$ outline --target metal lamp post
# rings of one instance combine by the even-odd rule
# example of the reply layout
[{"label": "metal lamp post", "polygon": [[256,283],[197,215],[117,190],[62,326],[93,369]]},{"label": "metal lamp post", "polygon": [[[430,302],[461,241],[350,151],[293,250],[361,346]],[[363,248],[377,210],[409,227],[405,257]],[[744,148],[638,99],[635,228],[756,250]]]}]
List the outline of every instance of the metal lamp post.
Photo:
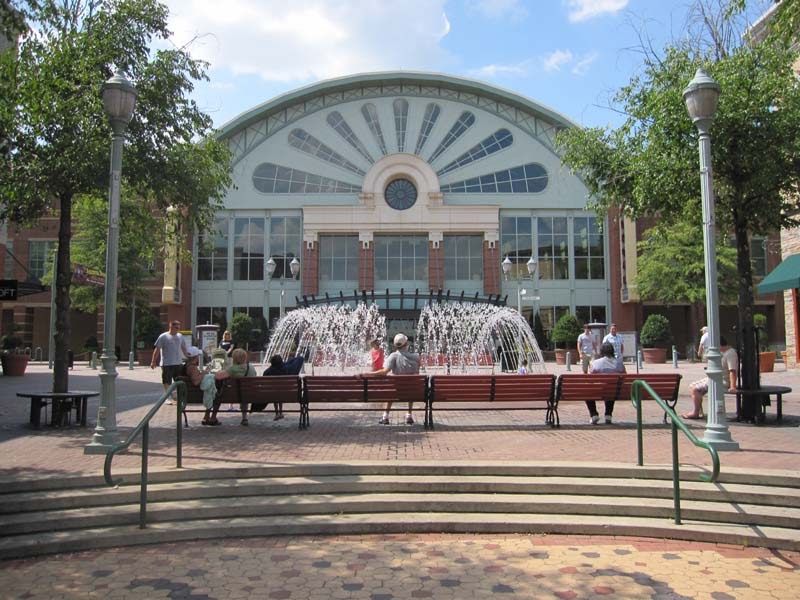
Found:
[{"label": "metal lamp post", "polygon": [[121,72],[118,72],[102,86],[102,101],[112,129],[107,248],[104,311],[103,346],[101,357],[101,395],[96,427],[91,443],[84,448],[86,453],[104,453],[117,441],[115,380],[117,376],[115,348],[116,313],[119,236],[120,187],[122,164],[122,155],[125,132],[133,114],[138,93],[135,88]]},{"label": "metal lamp post", "polygon": [[722,88],[700,67],[683,93],[687,110],[699,133],[699,147],[705,264],[705,275],[709,348],[707,353],[708,361],[706,372],[709,380],[708,395],[709,409],[704,441],[718,450],[738,450],[740,445],[732,439],[727,423],[724,401],[722,358],[720,351],[720,336],[716,250],[715,205],[711,164],[711,148],[710,127],[716,111]]},{"label": "metal lamp post", "polygon": [[[521,307],[521,300],[522,296],[527,294],[527,290],[521,287],[521,279],[516,276],[517,288],[517,308],[519,313],[522,314]],[[508,280],[509,275],[513,265],[512,261],[510,259],[507,255],[501,264],[506,280]],[[528,273],[531,278],[536,271],[538,265],[535,259],[531,256],[526,265]],[[536,295],[532,299],[537,300]]]},{"label": "metal lamp post", "polygon": [[[284,286],[285,274],[285,266],[280,277],[280,284],[281,288],[280,293],[279,319],[282,319],[284,315],[284,296],[285,290]],[[295,256],[289,265],[293,280],[296,277],[300,271],[300,262]],[[265,264],[267,273],[271,279],[276,269],[276,263],[271,256]]]}]

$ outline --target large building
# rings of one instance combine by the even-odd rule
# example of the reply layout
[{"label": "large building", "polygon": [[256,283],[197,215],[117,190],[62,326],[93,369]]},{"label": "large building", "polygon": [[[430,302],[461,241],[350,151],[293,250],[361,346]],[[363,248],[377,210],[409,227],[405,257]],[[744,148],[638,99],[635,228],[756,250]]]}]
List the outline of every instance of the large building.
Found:
[{"label": "large building", "polygon": [[[415,294],[478,297],[520,308],[529,319],[538,310],[546,333],[566,311],[575,314],[581,322],[617,322],[621,331],[636,331],[649,311],[657,310],[669,314],[682,352],[703,323],[686,307],[645,306],[635,291],[636,249],[642,226],[611,215],[600,219],[586,208],[588,193],[580,178],[563,165],[553,144],[557,131],[576,125],[555,111],[515,93],[480,82],[441,74],[400,71],[357,75],[322,82],[282,95],[238,117],[219,132],[233,150],[233,181],[214,229],[191,241],[195,257],[191,265],[165,264],[163,287],[152,295],[152,307],[160,307],[162,320],[179,317],[187,324],[217,323],[224,327],[239,310],[273,324],[282,311],[321,299],[376,294],[387,316],[389,332],[415,328]],[[30,322],[30,342],[47,345],[47,322],[37,316],[49,308],[49,298],[40,294],[21,303],[3,305],[3,321]],[[47,256],[48,237],[33,231],[10,235],[6,246],[24,260]],[[127,348],[130,328],[124,314],[118,318],[120,346]],[[722,323],[733,323],[735,307],[727,307]],[[79,325],[73,337],[76,346],[88,333]],[[507,276],[500,266],[507,256],[513,265]],[[6,256],[5,273],[9,279],[15,266]],[[774,298],[763,298],[765,308],[773,312]],[[532,277],[527,270],[531,257],[537,265]],[[763,270],[769,267],[765,249]]]}]

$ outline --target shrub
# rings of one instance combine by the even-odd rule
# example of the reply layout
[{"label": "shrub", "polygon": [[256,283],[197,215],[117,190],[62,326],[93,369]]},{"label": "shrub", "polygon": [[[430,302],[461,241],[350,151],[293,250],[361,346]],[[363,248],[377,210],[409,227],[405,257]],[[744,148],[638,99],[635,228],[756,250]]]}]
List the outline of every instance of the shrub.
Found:
[{"label": "shrub", "polygon": [[753,314],[753,322],[756,332],[759,351],[763,352],[768,350],[767,318],[765,314],[759,313]]},{"label": "shrub", "polygon": [[241,348],[249,349],[250,343],[254,342],[253,330],[256,329],[256,324],[252,318],[246,313],[238,312],[233,317],[231,321],[230,330],[236,347]]},{"label": "shrub", "polygon": [[662,348],[667,349],[671,346],[673,339],[669,321],[664,315],[656,314],[651,314],[646,320],[640,332],[640,342],[643,348]]},{"label": "shrub", "polygon": [[558,320],[553,329],[552,334],[552,340],[556,343],[556,347],[564,347],[568,344],[574,344],[579,336],[583,331],[583,329],[574,315],[569,314],[565,314]]}]

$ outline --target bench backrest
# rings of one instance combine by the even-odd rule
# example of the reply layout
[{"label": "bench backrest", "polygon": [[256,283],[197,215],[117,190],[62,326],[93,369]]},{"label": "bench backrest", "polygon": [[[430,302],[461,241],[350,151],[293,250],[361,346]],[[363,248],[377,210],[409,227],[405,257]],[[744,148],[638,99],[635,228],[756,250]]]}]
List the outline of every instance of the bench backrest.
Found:
[{"label": "bench backrest", "polygon": [[555,375],[549,374],[531,374],[529,375],[500,375],[494,376],[494,384],[492,401],[500,402],[550,401],[553,397],[556,379]]},{"label": "bench backrest", "polygon": [[302,398],[302,385],[301,378],[295,375],[287,375],[285,376],[250,377],[233,378],[228,380],[237,387],[240,402],[256,403],[267,402],[292,403],[300,403]]},{"label": "bench backrest", "polygon": [[558,380],[556,394],[556,401],[585,401],[590,400],[599,401],[616,400],[618,395],[622,374],[611,374],[599,373],[597,374],[562,374]]},{"label": "bench backrest", "polygon": [[[643,380],[664,400],[672,405],[677,401],[682,374],[676,373],[663,373],[645,374],[641,373],[637,374],[623,374],[618,397],[618,398],[626,400],[631,398],[632,384],[634,380]],[[644,394],[641,399],[650,399],[649,394]]]},{"label": "bench backrest", "polygon": [[493,376],[489,375],[435,375],[430,378],[429,391],[432,400],[439,402],[487,402],[491,399],[493,384]]},{"label": "bench backrest", "polygon": [[306,402],[367,402],[367,379],[360,376],[332,376],[310,375],[303,378],[303,385]]},{"label": "bench backrest", "polygon": [[382,401],[425,402],[427,395],[427,377],[423,375],[389,375],[391,376],[365,378],[367,386],[367,396],[370,401]]}]

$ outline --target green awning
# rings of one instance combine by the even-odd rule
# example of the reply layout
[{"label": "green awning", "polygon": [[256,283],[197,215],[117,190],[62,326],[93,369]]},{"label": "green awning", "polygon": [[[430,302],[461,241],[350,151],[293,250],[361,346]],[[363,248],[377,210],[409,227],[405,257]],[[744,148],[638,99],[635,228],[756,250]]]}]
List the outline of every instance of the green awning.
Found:
[{"label": "green awning", "polygon": [[763,294],[797,288],[800,288],[800,254],[794,254],[785,259],[758,284],[757,288],[758,294]]}]

